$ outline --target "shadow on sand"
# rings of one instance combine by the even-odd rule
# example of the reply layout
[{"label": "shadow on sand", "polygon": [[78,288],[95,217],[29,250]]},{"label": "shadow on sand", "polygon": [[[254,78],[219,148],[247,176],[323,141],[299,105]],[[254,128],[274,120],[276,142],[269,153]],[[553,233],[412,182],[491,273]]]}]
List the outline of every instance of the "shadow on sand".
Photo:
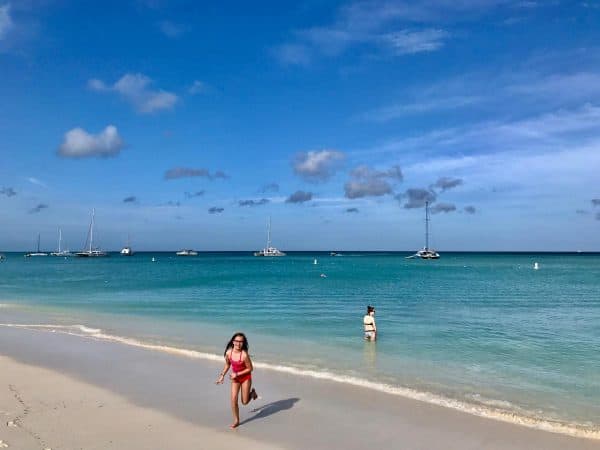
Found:
[{"label": "shadow on sand", "polygon": [[299,398],[288,398],[263,405],[252,410],[256,414],[240,423],[242,425],[257,419],[262,419],[278,412],[285,410],[291,409],[294,405],[294,404],[300,400]]}]

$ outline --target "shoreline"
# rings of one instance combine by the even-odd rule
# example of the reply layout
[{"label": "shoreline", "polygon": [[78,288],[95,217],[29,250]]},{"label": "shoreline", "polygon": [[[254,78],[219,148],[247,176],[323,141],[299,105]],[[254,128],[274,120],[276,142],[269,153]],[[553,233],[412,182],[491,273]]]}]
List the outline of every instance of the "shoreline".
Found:
[{"label": "shoreline", "polygon": [[[329,448],[333,438],[349,448],[373,447],[375,432],[380,445],[393,445],[399,433],[410,438],[405,448],[473,448],[600,448],[598,440],[572,437],[481,417],[420,401],[375,391],[367,388],[261,369],[259,363],[255,382],[262,399],[251,405],[259,410],[252,413],[248,407],[242,408],[242,425],[238,431],[253,440],[288,448]],[[0,354],[13,358],[20,362],[60,373],[124,397],[136,407],[147,408],[171,415],[177,419],[220,433],[226,428],[230,420],[228,389],[214,388],[213,379],[221,366],[220,360],[193,359],[113,342],[108,342],[64,334],[3,327],[0,331]],[[299,435],[297,430],[318,429],[309,436]],[[110,366],[112,373],[105,371]]]},{"label": "shoreline", "polygon": [[[325,370],[317,370],[258,362],[253,365],[258,369],[314,380],[321,380],[340,384],[360,389],[366,389],[392,396],[399,397],[445,408],[474,416],[529,428],[536,430],[560,434],[567,436],[600,441],[600,429],[583,425],[522,414],[508,410],[477,403],[471,403],[437,394],[408,387],[396,386],[348,375],[338,374]],[[39,324],[12,324],[0,323],[0,328],[13,328],[34,331],[65,334],[78,337],[82,339],[90,339],[123,345],[150,351],[162,352],[180,357],[189,358],[201,361],[222,363],[222,359],[220,355],[162,344],[147,343],[135,338],[105,334],[102,329],[79,325]]]}]

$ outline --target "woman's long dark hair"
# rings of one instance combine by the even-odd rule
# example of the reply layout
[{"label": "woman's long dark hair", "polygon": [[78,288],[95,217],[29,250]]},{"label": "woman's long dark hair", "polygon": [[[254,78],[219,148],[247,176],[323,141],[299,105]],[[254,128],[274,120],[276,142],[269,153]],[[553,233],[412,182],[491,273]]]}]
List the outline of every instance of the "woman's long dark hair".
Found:
[{"label": "woman's long dark hair", "polygon": [[233,349],[233,341],[236,337],[240,336],[244,339],[244,343],[242,345],[242,351],[246,351],[247,354],[249,350],[249,348],[248,341],[244,333],[240,332],[236,332],[231,338],[227,344],[224,352],[224,356],[226,356],[227,352],[229,349]]}]

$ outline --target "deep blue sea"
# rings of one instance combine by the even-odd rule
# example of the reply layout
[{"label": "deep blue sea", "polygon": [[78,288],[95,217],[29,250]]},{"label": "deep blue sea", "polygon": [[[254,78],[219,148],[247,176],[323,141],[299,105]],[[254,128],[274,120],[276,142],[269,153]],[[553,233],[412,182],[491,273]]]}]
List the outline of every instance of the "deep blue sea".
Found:
[{"label": "deep blue sea", "polygon": [[[600,254],[445,253],[436,262],[405,258],[405,253],[344,252],[341,256],[306,251],[279,258],[257,258],[248,253],[207,253],[194,257],[177,257],[172,253],[138,253],[129,258],[115,254],[106,258],[24,258],[22,254],[8,253],[0,266],[0,321],[5,327],[19,324],[142,345],[158,345],[164,351],[186,350],[199,357],[222,354],[226,342],[237,329],[246,332],[257,370],[281,370],[308,377],[320,377],[420,399],[479,414],[572,434],[600,435]],[[378,342],[365,342],[362,337],[362,317],[368,304],[376,306]]]}]

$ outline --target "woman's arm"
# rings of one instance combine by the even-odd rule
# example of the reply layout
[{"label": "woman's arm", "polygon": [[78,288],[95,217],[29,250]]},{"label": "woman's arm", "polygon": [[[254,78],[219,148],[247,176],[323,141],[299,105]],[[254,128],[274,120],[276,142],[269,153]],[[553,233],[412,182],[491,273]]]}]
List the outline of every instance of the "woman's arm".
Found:
[{"label": "woman's arm", "polygon": [[227,373],[231,365],[229,359],[227,355],[225,355],[225,364],[223,369],[219,375],[218,379],[216,380],[216,384],[222,384],[224,379],[225,374]]}]

